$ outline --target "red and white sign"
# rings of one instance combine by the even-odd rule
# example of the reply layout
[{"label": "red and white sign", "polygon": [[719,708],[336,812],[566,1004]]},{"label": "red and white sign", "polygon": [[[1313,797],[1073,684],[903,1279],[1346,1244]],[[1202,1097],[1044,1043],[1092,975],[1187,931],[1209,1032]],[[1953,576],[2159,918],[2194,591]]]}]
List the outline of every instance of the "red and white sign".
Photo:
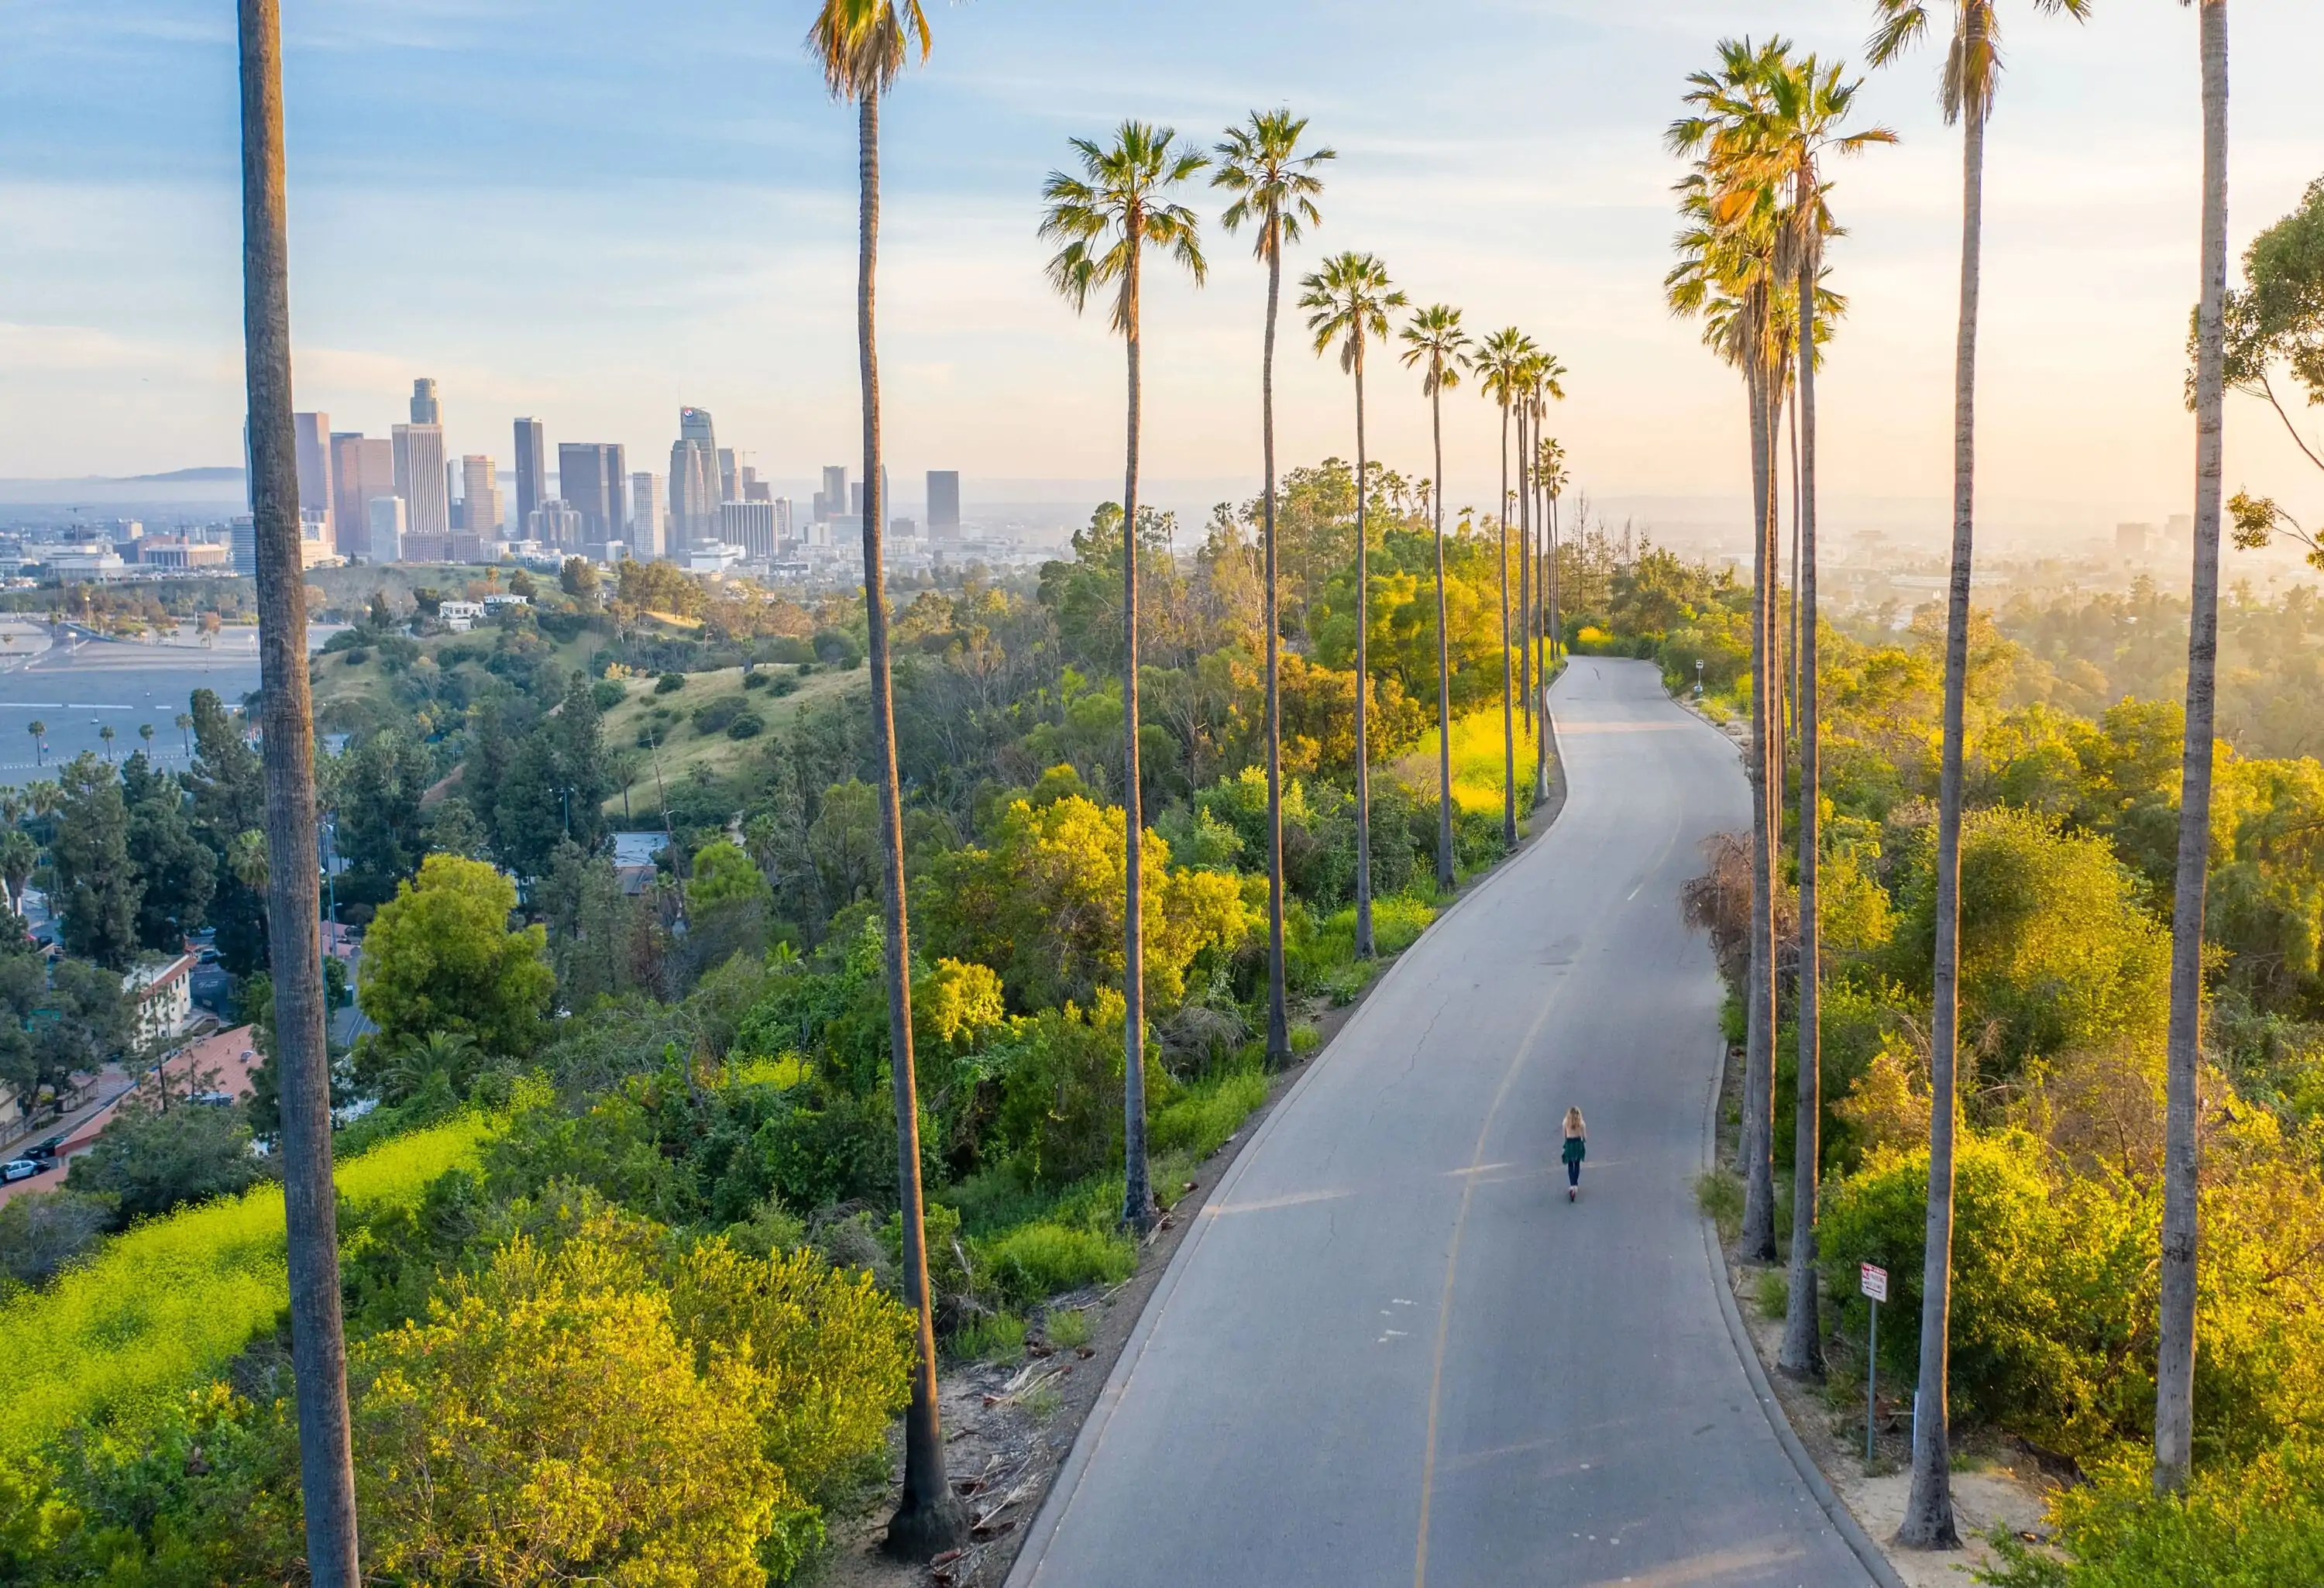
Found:
[{"label": "red and white sign", "polygon": [[1884,1303],[1888,1300],[1888,1274],[1886,1269],[1868,1263],[1861,1264],[1860,1289],[1862,1294],[1875,1301]]}]

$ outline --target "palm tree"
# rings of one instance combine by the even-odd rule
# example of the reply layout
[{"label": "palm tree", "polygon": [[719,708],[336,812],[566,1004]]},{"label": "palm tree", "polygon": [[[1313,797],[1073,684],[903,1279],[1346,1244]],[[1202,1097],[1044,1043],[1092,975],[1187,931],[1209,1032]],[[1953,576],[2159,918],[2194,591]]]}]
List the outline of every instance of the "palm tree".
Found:
[{"label": "palm tree", "polygon": [[1455,884],[1450,769],[1449,660],[1443,544],[1444,489],[1441,410],[1442,392],[1457,387],[1472,343],[1461,328],[1461,310],[1440,302],[1416,312],[1400,334],[1406,346],[1401,360],[1408,367],[1420,366],[1424,374],[1424,393],[1431,402],[1434,467],[1431,494],[1434,533],[1439,681],[1440,799],[1436,883],[1440,893],[1450,893]]},{"label": "palm tree", "polygon": [[[1543,615],[1554,611],[1548,596],[1554,587],[1554,551],[1549,551],[1554,531],[1554,505],[1565,483],[1562,447],[1540,434],[1549,400],[1563,401],[1562,377],[1567,373],[1554,354],[1539,353],[1531,369],[1524,411],[1530,421],[1532,439],[1524,450],[1532,543],[1527,560],[1532,577],[1527,613],[1527,653],[1530,669],[1529,706],[1539,716],[1535,732],[1536,800],[1545,800],[1550,793],[1545,692],[1548,681],[1548,662],[1555,658],[1554,621]],[[1539,639],[1545,632],[1552,637],[1547,656],[1539,654]],[[1543,553],[1549,552],[1550,565],[1544,567]]]},{"label": "palm tree", "polygon": [[938,1410],[932,1301],[928,1288],[908,973],[910,963],[882,545],[886,511],[875,312],[879,205],[879,120],[881,101],[902,71],[915,42],[924,61],[932,45],[928,20],[919,0],[823,0],[805,42],[835,98],[856,102],[859,124],[859,254],[856,309],[864,463],[862,526],[867,635],[883,853],[884,942],[906,1300],[916,1311],[918,1334],[901,1498],[887,1530],[884,1547],[905,1559],[925,1560],[960,1542],[967,1522],[947,1482]]},{"label": "palm tree", "polygon": [[108,764],[113,761],[111,746],[116,736],[115,729],[108,724],[100,725],[98,735],[103,744],[105,755]]},{"label": "palm tree", "polygon": [[189,714],[180,712],[173,717],[173,724],[181,733],[185,752],[189,761],[191,756],[190,743],[190,727],[193,720]]},{"label": "palm tree", "polygon": [[1773,889],[1780,826],[1775,699],[1782,687],[1776,652],[1773,411],[1782,389],[1784,355],[1777,322],[1776,193],[1762,145],[1767,71],[1784,46],[1722,40],[1718,69],[1693,73],[1687,99],[1696,113],[1673,124],[1665,137],[1674,152],[1699,155],[1694,171],[1677,186],[1688,226],[1676,240],[1682,261],[1665,278],[1666,294],[1674,311],[1704,319],[1705,341],[1744,376],[1748,409],[1755,513],[1751,746],[1749,761],[1753,804],[1751,929],[1740,1158],[1746,1179],[1742,1243],[1747,1257],[1766,1262],[1776,1257],[1773,1162],[1774,1047],[1776,1016]]},{"label": "palm tree", "polygon": [[1515,783],[1515,682],[1513,671],[1511,618],[1508,589],[1508,537],[1511,495],[1509,485],[1509,431],[1512,416],[1520,400],[1529,363],[1539,350],[1519,329],[1512,326],[1486,337],[1474,361],[1480,376],[1480,393],[1499,405],[1501,416],[1499,505],[1498,514],[1499,543],[1499,596],[1503,669],[1504,785],[1504,845],[1514,848],[1517,837]]},{"label": "palm tree", "polygon": [[1388,337],[1388,311],[1406,307],[1406,295],[1392,288],[1383,264],[1373,255],[1347,252],[1326,260],[1322,270],[1305,278],[1300,306],[1310,311],[1308,321],[1318,356],[1337,344],[1342,370],[1353,375],[1356,404],[1356,634],[1355,752],[1357,850],[1355,950],[1360,957],[1371,958],[1376,951],[1372,916],[1367,720],[1368,671],[1368,511],[1369,480],[1363,387],[1364,355],[1369,339]]},{"label": "palm tree", "polygon": [[1776,176],[1792,186],[1783,237],[1794,296],[1795,384],[1791,411],[1794,443],[1794,584],[1792,621],[1801,787],[1798,849],[1800,958],[1797,977],[1797,1066],[1793,1221],[1786,1323],[1777,1364],[1795,1376],[1821,1378],[1823,1367],[1817,1288],[1816,1223],[1821,1163],[1819,836],[1820,809],[1815,374],[1835,299],[1820,295],[1822,243],[1838,233],[1828,208],[1821,163],[1827,154],[1848,156],[1897,139],[1886,127],[1842,132],[1861,82],[1843,82],[1839,64],[1825,65],[1812,56],[1777,68],[1767,84],[1771,109],[1764,127],[1766,157]]},{"label": "palm tree", "polygon": [[43,720],[34,719],[28,725],[28,733],[34,738],[36,746],[36,767],[44,765],[46,725]]},{"label": "palm tree", "polygon": [[2164,1202],[2162,1233],[2154,1487],[2164,1493],[2184,1487],[2191,1461],[2199,1224],[2198,1076],[2201,1011],[2201,959],[2211,819],[2226,343],[2227,62],[2227,0],[2200,0],[2200,28],[2204,133],[2204,180],[2195,404],[2198,431],[2194,559],[2172,944],[2172,1001],[2167,1046]]},{"label": "palm tree", "polygon": [[424,1089],[432,1081],[440,1080],[447,1092],[456,1098],[464,1093],[479,1051],[474,1039],[466,1033],[438,1030],[421,1038],[409,1039],[392,1060],[385,1077],[389,1094],[398,1100],[410,1097]]},{"label": "palm tree", "polygon": [[1321,224],[1314,198],[1323,187],[1314,170],[1337,156],[1329,147],[1301,154],[1298,144],[1308,121],[1279,109],[1251,113],[1245,125],[1230,129],[1214,151],[1219,162],[1211,183],[1236,195],[1222,216],[1222,227],[1233,234],[1248,220],[1258,223],[1254,254],[1268,269],[1268,291],[1262,367],[1262,439],[1264,481],[1265,731],[1268,797],[1268,899],[1269,989],[1266,1042],[1268,1063],[1278,1067],[1290,1064],[1285,970],[1279,657],[1278,559],[1276,523],[1273,373],[1284,246],[1299,241],[1305,226]]},{"label": "palm tree", "polygon": [[1045,211],[1039,235],[1063,245],[1047,266],[1051,285],[1081,312],[1095,288],[1114,287],[1111,328],[1124,337],[1127,355],[1127,429],[1123,524],[1125,882],[1125,1224],[1143,1234],[1157,1217],[1146,1157],[1142,910],[1142,806],[1139,752],[1139,481],[1141,422],[1140,287],[1144,254],[1148,247],[1167,252],[1200,283],[1207,277],[1194,211],[1164,197],[1210,164],[1205,156],[1175,144],[1176,130],[1125,120],[1108,148],[1086,138],[1073,141],[1084,174],[1053,171],[1044,185]]},{"label": "palm tree", "polygon": [[155,734],[155,729],[152,724],[147,723],[139,725],[138,732],[144,747],[144,752],[150,763],[152,758],[152,745]]},{"label": "palm tree", "polygon": [[[1963,127],[1963,217],[1955,393],[1953,535],[1948,598],[1938,826],[1931,1039],[1932,1126],[1920,1357],[1911,1491],[1898,1538],[1909,1546],[1959,1548],[1950,1489],[1948,1388],[1959,983],[1960,854],[1963,788],[1963,742],[1974,517],[1975,361],[1979,293],[1985,134],[1998,81],[2000,27],[1997,0],[1953,0],[1954,26],[1941,76],[1940,93],[1946,121]],[[1929,0],[1873,0],[1877,24],[1868,51],[1874,67],[1896,60],[1929,31]],[[2037,12],[2087,20],[2094,0],[2031,0]]]},{"label": "palm tree", "polygon": [[274,1064],[279,1066],[291,1339],[309,1574],[317,1588],[349,1588],[360,1580],[338,1265],[319,926],[320,904],[313,771],[313,734],[292,408],[279,0],[239,0],[245,354],[251,495],[255,530],[267,847],[285,862],[268,869],[268,919],[274,968]]},{"label": "palm tree", "polygon": [[23,894],[30,877],[38,863],[38,850],[30,836],[14,826],[13,820],[4,835],[0,835],[0,882],[5,883],[10,909],[21,916],[23,907]]}]

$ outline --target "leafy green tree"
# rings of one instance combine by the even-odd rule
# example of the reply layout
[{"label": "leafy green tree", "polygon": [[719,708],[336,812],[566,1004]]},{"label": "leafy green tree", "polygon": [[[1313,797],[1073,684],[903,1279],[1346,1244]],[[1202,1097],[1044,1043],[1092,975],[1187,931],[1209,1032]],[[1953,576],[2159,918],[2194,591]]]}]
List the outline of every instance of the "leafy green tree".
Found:
[{"label": "leafy green tree", "polygon": [[501,858],[517,874],[531,878],[544,873],[557,845],[568,839],[588,853],[601,845],[606,828],[601,805],[612,789],[602,736],[602,718],[587,679],[575,678],[556,713],[543,719],[527,734],[498,790],[496,830]]},{"label": "leafy green tree", "polygon": [[[1058,1006],[1070,1000],[1090,1007],[1102,989],[1120,987],[1125,973],[1120,927],[1126,906],[1125,812],[1070,794],[1039,804],[1019,799],[1002,813],[983,846],[968,846],[938,858],[928,872],[922,907],[932,950],[998,969],[1018,1007],[1029,1011]],[[1148,996],[1166,1010],[1183,1001],[1189,967],[1204,952],[1231,953],[1240,946],[1251,924],[1236,879],[1217,872],[1171,869],[1169,844],[1151,833],[1138,854],[1149,915],[1144,968]]]},{"label": "leafy green tree", "polygon": [[1221,219],[1230,234],[1253,223],[1256,255],[1268,272],[1262,363],[1262,411],[1266,757],[1270,794],[1268,857],[1268,997],[1266,1041],[1269,1061],[1280,1066],[1291,1062],[1285,985],[1283,858],[1280,798],[1282,773],[1281,629],[1273,374],[1284,249],[1300,240],[1305,227],[1322,221],[1314,200],[1323,185],[1316,170],[1337,155],[1331,148],[1300,151],[1308,120],[1283,109],[1251,113],[1245,125],[1231,128],[1213,152],[1218,161],[1211,183],[1235,195]]},{"label": "leafy green tree", "polygon": [[760,1375],[727,1352],[697,1353],[674,1325],[667,1293],[636,1286],[633,1260],[608,1241],[576,1240],[552,1255],[520,1236],[477,1279],[456,1279],[420,1321],[371,1338],[355,1351],[363,1510],[374,1568],[420,1583],[485,1582],[535,1588],[575,1580],[757,1588],[768,1576],[758,1553],[782,1508],[799,1504],[767,1456],[751,1406]]},{"label": "leafy green tree", "polygon": [[128,821],[126,842],[129,861],[141,886],[136,930],[139,945],[145,949],[173,955],[182,952],[186,936],[201,928],[217,884],[217,857],[201,842],[188,817],[186,791],[177,778],[157,771],[143,750],[124,764],[121,781]]},{"label": "leafy green tree", "polygon": [[507,923],[517,903],[514,883],[486,863],[438,854],[425,859],[415,880],[401,885],[395,899],[382,906],[367,934],[362,1001],[364,1011],[380,1028],[372,1041],[383,1050],[439,1032],[463,1033],[493,1056],[521,1057],[532,1052],[555,989],[554,974],[545,957],[546,931],[538,925],[512,932]]},{"label": "leafy green tree", "polygon": [[9,910],[22,916],[24,891],[39,863],[38,845],[20,828],[11,826],[0,836],[0,883],[5,884]]},{"label": "leafy green tree", "polygon": [[1461,310],[1441,303],[1416,311],[1401,334],[1406,346],[1402,362],[1423,370],[1423,394],[1430,400],[1434,452],[1434,472],[1431,484],[1435,561],[1439,770],[1437,885],[1440,892],[1450,892],[1455,884],[1450,745],[1452,734],[1451,689],[1444,552],[1444,493],[1441,413],[1441,392],[1459,385],[1462,369],[1468,358],[1471,340],[1460,327]]},{"label": "leafy green tree", "polygon": [[112,1223],[114,1209],[106,1199],[79,1191],[61,1190],[19,1195],[0,1208],[0,1274],[19,1285],[36,1287],[46,1284],[61,1270],[91,1251]]},{"label": "leafy green tree", "polygon": [[396,884],[417,870],[423,850],[421,800],[434,779],[434,762],[425,745],[400,732],[392,730],[370,734],[342,759],[335,790],[336,848],[348,868],[337,885],[342,902],[378,904],[392,897]]},{"label": "leafy green tree", "polygon": [[1111,328],[1124,337],[1127,358],[1128,410],[1123,504],[1123,608],[1124,798],[1128,849],[1123,956],[1130,968],[1125,983],[1125,1222],[1143,1233],[1158,1216],[1148,1179],[1142,1066],[1145,1035],[1141,841],[1143,836],[1139,686],[1139,491],[1142,411],[1140,285],[1147,249],[1166,250],[1201,284],[1208,270],[1199,246],[1197,217],[1166,196],[1209,165],[1204,155],[1174,146],[1176,131],[1125,120],[1110,148],[1086,139],[1073,140],[1083,174],[1053,171],[1045,184],[1041,236],[1063,245],[1047,268],[1051,285],[1081,312],[1093,291],[1114,288]]},{"label": "leafy green tree", "polygon": [[134,1096],[124,1103],[91,1149],[72,1159],[66,1184],[71,1191],[112,1199],[114,1228],[122,1228],[140,1218],[159,1216],[184,1205],[242,1192],[266,1177],[266,1163],[251,1150],[251,1131],[235,1110],[194,1105],[161,1110]]},{"label": "leafy green tree", "polygon": [[[1963,807],[1962,759],[1973,556],[1976,344],[1978,320],[1985,138],[2000,73],[1999,0],[1952,0],[1954,25],[1940,84],[1946,121],[1961,125],[1964,133],[1961,292],[1955,380],[1956,436],[1953,540],[1949,579],[1937,872],[1938,886],[1932,1029],[1932,1076],[1939,1101],[1932,1115],[1921,1388],[1921,1414],[1915,1418],[1913,1485],[1899,1539],[1920,1548],[1958,1548],[1950,1491],[1950,1438],[1946,1402],[1946,1272],[1950,1264],[1954,1075],[1957,1022],[1960,849]],[[1873,0],[1877,23],[1868,51],[1874,67],[1888,66],[1927,33],[1932,6],[1927,0]],[[2093,0],[2034,0],[2036,11],[2086,19]]]},{"label": "leafy green tree", "polygon": [[56,883],[52,899],[63,919],[63,938],[67,952],[117,970],[126,970],[138,948],[138,926],[143,887],[129,856],[129,817],[117,776],[86,751],[60,771],[60,799],[49,853]]},{"label": "leafy green tree", "polygon": [[196,689],[189,701],[196,755],[184,780],[192,797],[190,821],[197,838],[218,861],[218,872],[207,918],[217,927],[217,945],[224,968],[235,976],[248,976],[267,967],[268,953],[263,873],[255,882],[232,865],[228,858],[241,836],[263,827],[264,791],[259,758],[244,739],[240,725],[212,690]]}]

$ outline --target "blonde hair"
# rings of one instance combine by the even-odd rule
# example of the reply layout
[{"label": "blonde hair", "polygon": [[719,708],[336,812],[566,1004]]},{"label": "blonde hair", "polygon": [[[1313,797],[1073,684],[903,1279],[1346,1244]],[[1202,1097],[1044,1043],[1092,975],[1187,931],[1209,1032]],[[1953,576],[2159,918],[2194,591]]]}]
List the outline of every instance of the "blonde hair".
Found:
[{"label": "blonde hair", "polygon": [[1564,1116],[1563,1126],[1565,1134],[1570,1137],[1584,1134],[1586,1128],[1582,1113],[1578,1107],[1569,1107]]}]

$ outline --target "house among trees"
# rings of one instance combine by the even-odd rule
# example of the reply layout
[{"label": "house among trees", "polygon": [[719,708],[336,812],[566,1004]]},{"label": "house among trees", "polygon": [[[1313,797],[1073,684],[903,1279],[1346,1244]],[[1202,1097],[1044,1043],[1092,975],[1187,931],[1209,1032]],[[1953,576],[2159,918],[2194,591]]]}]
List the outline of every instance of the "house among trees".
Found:
[{"label": "house among trees", "polygon": [[180,955],[173,959],[159,960],[133,968],[123,977],[123,993],[134,1010],[132,1028],[134,1046],[142,1048],[182,1035],[191,1017],[190,973],[197,962],[192,955]]}]

